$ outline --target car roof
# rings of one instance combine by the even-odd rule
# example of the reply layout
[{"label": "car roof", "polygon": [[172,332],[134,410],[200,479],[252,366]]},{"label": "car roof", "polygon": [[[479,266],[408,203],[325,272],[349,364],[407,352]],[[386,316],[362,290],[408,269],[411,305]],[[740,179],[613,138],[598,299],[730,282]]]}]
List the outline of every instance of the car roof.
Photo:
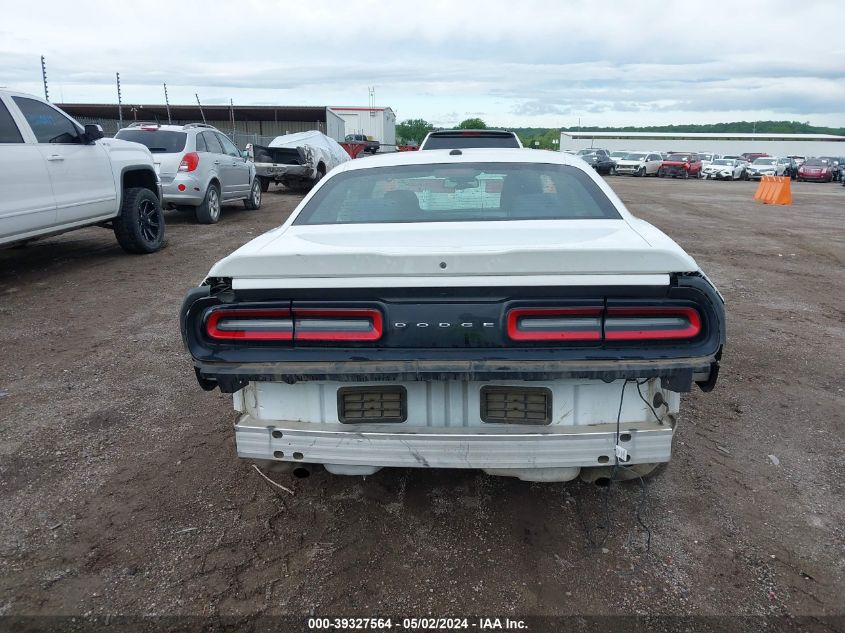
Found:
[{"label": "car roof", "polygon": [[524,163],[569,165],[584,169],[589,167],[578,157],[563,152],[517,148],[462,148],[460,149],[438,149],[421,152],[392,152],[352,161],[348,161],[334,168],[331,173],[391,166],[468,163]]},{"label": "car roof", "polygon": [[430,136],[450,136],[448,135],[464,136],[468,135],[477,136],[488,134],[492,136],[497,136],[504,135],[515,136],[514,132],[502,129],[491,129],[486,128],[482,129],[457,129],[437,130],[429,133]]},{"label": "car roof", "polygon": [[212,125],[201,123],[191,123],[182,125],[176,124],[161,124],[154,121],[138,121],[131,123],[120,130],[138,130],[149,131],[153,130],[160,131],[164,131],[185,132],[193,130],[202,131],[220,131]]}]

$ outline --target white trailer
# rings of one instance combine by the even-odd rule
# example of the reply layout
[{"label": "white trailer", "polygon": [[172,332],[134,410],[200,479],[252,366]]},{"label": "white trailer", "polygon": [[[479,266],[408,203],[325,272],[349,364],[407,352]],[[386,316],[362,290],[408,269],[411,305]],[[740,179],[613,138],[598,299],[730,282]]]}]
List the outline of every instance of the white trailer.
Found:
[{"label": "white trailer", "polygon": [[329,109],[345,121],[345,134],[362,134],[380,142],[380,151],[396,151],[396,116],[390,107],[339,107],[333,106]]},{"label": "white trailer", "polygon": [[611,151],[623,150],[636,151],[679,151],[712,152],[729,155],[751,152],[764,152],[774,156],[845,156],[845,136],[822,134],[803,134],[679,133],[633,132],[582,132],[562,131],[560,138],[560,151],[575,151],[588,148],[599,148]]}]

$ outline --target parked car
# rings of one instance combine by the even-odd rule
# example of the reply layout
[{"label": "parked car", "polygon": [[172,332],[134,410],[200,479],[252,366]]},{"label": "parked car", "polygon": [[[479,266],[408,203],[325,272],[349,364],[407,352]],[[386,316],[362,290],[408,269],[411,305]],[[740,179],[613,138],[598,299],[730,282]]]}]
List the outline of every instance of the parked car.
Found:
[{"label": "parked car", "polygon": [[783,176],[786,168],[786,164],[782,162],[776,157],[760,157],[754,160],[747,168],[748,178],[754,180],[760,180],[764,176]]},{"label": "parked car", "polygon": [[609,175],[614,175],[616,171],[616,163],[610,156],[609,151],[602,149],[592,149],[580,149],[577,156],[582,159],[600,174]]},{"label": "parked car", "polygon": [[720,158],[714,160],[702,170],[703,178],[707,179],[722,180],[748,180],[746,162],[735,159]]},{"label": "parked car", "polygon": [[806,157],[802,156],[792,155],[787,157],[793,160],[797,165],[799,167],[806,161]]},{"label": "parked car", "polygon": [[750,153],[744,153],[740,156],[745,159],[747,162],[752,163],[758,158],[769,157],[769,154],[764,152],[754,152]]},{"label": "parked car", "polygon": [[162,183],[163,201],[166,207],[192,211],[199,223],[210,224],[219,222],[222,204],[242,200],[245,208],[255,210],[260,208],[262,195],[261,182],[255,176],[255,168],[226,136],[211,125],[196,123],[181,125],[161,125],[155,122],[135,122],[117,132],[115,138],[142,144],[152,152],[157,170]]},{"label": "parked car", "polygon": [[783,165],[782,175],[789,178],[794,179],[797,177],[798,165],[794,159],[787,157],[778,158],[778,163]]},{"label": "parked car", "polygon": [[831,182],[833,179],[833,166],[829,160],[821,158],[809,158],[798,168],[798,181],[808,181]]},{"label": "parked car", "polygon": [[317,130],[278,136],[268,146],[254,145],[248,148],[248,155],[254,162],[257,175],[261,183],[263,192],[268,190],[271,181],[299,191],[307,191],[332,169],[350,159],[349,154],[333,139]]},{"label": "parked car", "polygon": [[112,228],[119,245],[129,253],[151,253],[160,249],[164,243],[165,225],[161,207],[161,189],[150,150],[135,143],[104,138],[102,127],[92,124],[82,126],[55,106],[35,96],[0,89],[0,234],[0,245],[9,245],[92,225],[100,225]]},{"label": "parked car", "polygon": [[826,160],[830,163],[832,171],[832,178],[835,182],[839,180],[842,169],[842,164],[839,157],[823,156],[822,155],[821,159]]},{"label": "parked car", "polygon": [[706,152],[708,153],[698,153],[702,163],[702,167],[706,167],[708,165],[714,160],[721,158],[720,154]]},{"label": "parked car", "polygon": [[638,176],[656,175],[662,163],[662,158],[660,154],[656,152],[632,152],[627,154],[621,159],[616,161],[616,173]]},{"label": "parked car", "polygon": [[658,171],[658,177],[680,177],[686,179],[691,177],[700,178],[702,171],[702,164],[699,156],[695,153],[672,153],[662,163]]},{"label": "parked car", "polygon": [[380,142],[363,134],[349,134],[345,136],[345,142],[358,143],[365,143],[364,151],[375,155],[380,149]]},{"label": "parked car", "polygon": [[334,474],[369,475],[384,467],[477,469],[531,481],[642,477],[670,458],[682,394],[697,385],[705,392],[715,387],[725,336],[724,300],[693,259],[660,230],[631,215],[606,182],[582,161],[562,153],[496,148],[446,152],[395,153],[350,163],[329,173],[279,228],[253,240],[213,266],[203,284],[189,292],[180,311],[181,332],[202,389],[233,393],[237,454],[304,477],[320,464]]},{"label": "parked car", "polygon": [[469,130],[453,129],[433,131],[427,134],[420,146],[420,150],[449,149],[478,148],[524,148],[516,133],[507,130],[489,129]]}]

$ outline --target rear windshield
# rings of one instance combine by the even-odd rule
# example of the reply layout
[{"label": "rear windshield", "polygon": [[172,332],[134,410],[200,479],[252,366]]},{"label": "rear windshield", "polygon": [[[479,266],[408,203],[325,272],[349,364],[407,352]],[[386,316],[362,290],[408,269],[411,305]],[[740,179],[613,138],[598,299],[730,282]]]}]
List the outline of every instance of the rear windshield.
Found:
[{"label": "rear windshield", "polygon": [[672,154],[665,160],[675,162],[690,162],[690,155],[686,154]]},{"label": "rear windshield", "polygon": [[519,148],[519,144],[513,134],[477,134],[465,134],[431,135],[425,143],[423,149],[433,149],[474,148]]},{"label": "rear windshield", "polygon": [[463,163],[459,164],[410,165],[356,170],[340,173],[328,180],[307,204],[293,223],[299,225],[378,223],[396,223],[554,219],[621,219],[618,211],[596,183],[584,171],[571,166],[548,164],[507,163]]},{"label": "rear windshield", "polygon": [[119,139],[140,143],[144,145],[153,153],[174,153],[183,151],[186,144],[187,134],[182,132],[155,130],[129,130],[125,129],[120,131],[114,136]]}]

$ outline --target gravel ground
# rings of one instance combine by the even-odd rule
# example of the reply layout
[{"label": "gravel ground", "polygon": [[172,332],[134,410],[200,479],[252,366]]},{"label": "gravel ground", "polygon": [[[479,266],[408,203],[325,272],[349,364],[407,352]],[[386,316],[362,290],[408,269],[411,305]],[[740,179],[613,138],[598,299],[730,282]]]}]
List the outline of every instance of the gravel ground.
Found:
[{"label": "gravel ground", "polygon": [[727,298],[729,341],[716,391],[685,395],[673,462],[650,482],[644,519],[652,532],[651,551],[635,515],[642,493],[635,483],[611,488],[610,529],[602,543],[593,546],[586,533],[602,521],[604,489],[582,483],[534,484],[465,471],[386,470],[365,479],[317,474],[303,481],[276,475],[295,495],[274,490],[234,453],[231,396],[200,391],[178,334],[177,309],[186,290],[200,281],[214,261],[283,220],[301,197],[272,189],[258,212],[228,206],[219,225],[201,227],[179,212],[167,212],[168,247],[153,256],[126,256],[107,230],[91,228],[0,252],[0,615],[206,615],[248,618],[259,615],[545,615],[828,616],[845,614],[845,516],[842,451],[845,362],[845,187],[797,182],[793,207],[766,207],[753,202],[754,183],[617,178],[608,179],[632,211],[661,227],[695,257]]}]

